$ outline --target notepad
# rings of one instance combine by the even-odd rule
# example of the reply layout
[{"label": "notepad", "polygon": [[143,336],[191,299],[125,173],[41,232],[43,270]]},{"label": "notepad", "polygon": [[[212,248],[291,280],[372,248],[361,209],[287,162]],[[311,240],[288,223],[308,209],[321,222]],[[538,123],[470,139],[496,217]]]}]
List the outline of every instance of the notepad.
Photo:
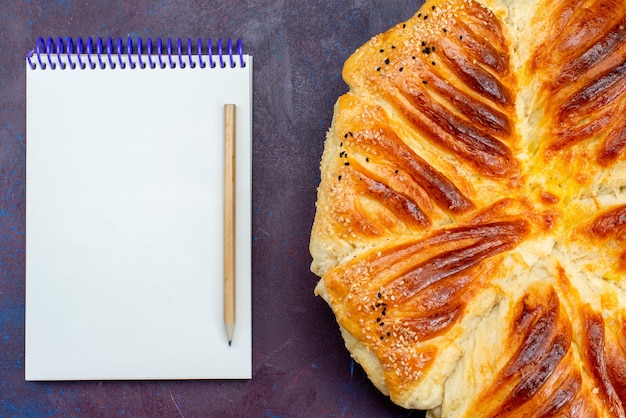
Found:
[{"label": "notepad", "polygon": [[[251,378],[251,200],[252,58],[243,53],[240,42],[109,40],[40,39],[27,58],[26,312],[25,345],[25,379],[30,380],[93,380]],[[237,105],[236,186],[236,327],[230,347],[224,330],[223,307],[223,208],[224,190],[223,107],[227,102]]]}]

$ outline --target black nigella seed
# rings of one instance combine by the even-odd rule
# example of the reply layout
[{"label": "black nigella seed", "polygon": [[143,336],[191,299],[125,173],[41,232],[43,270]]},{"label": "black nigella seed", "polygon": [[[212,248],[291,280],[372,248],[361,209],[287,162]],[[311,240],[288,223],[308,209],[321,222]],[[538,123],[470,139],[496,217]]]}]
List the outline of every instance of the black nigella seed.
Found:
[{"label": "black nigella seed", "polygon": [[424,18],[425,21],[428,17],[428,15],[425,15]]},{"label": "black nigella seed", "polygon": [[422,41],[421,45],[424,46],[426,45],[426,42],[424,41]]},{"label": "black nigella seed", "polygon": [[384,52],[384,49],[380,49],[379,51],[380,53]]},{"label": "black nigella seed", "polygon": [[436,64],[433,60],[432,63],[433,66],[436,65]]},{"label": "black nigella seed", "polygon": [[420,13],[419,12],[418,17],[421,17],[422,13]]},{"label": "black nigella seed", "polygon": [[384,64],[389,64],[390,62],[389,58],[388,58],[387,59],[386,58],[384,62],[386,63]]},{"label": "black nigella seed", "polygon": [[406,24],[403,24],[402,28],[406,28]]},{"label": "black nigella seed", "polygon": [[393,49],[397,48],[393,45],[390,47]]},{"label": "black nigella seed", "polygon": [[348,135],[351,137],[353,137],[353,133],[350,131],[348,131]]},{"label": "black nigella seed", "polygon": [[424,79],[423,84],[427,85],[425,84],[427,84],[429,83],[425,80]]},{"label": "black nigella seed", "polygon": [[351,164],[349,162],[345,162],[344,165],[348,166]]},{"label": "black nigella seed", "polygon": [[461,36],[460,34],[459,39],[462,40],[463,38],[462,34]]},{"label": "black nigella seed", "polygon": [[380,71],[381,69],[381,67],[377,67],[376,70],[376,71]]},{"label": "black nigella seed", "polygon": [[340,174],[338,177],[339,182],[341,180],[342,178],[342,177]]},{"label": "black nigella seed", "polygon": [[403,67],[400,67],[399,70],[401,73],[403,71]]},{"label": "black nigella seed", "polygon": [[447,29],[445,28],[443,28],[443,32],[446,33],[447,33]]}]

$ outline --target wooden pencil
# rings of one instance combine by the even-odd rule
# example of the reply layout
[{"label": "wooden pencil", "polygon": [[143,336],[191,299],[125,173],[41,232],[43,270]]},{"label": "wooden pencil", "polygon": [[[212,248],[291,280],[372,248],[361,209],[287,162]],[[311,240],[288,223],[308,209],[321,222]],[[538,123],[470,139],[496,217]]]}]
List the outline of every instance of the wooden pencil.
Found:
[{"label": "wooden pencil", "polygon": [[236,223],[236,173],[236,105],[227,103],[224,107],[224,320],[229,346],[232,343],[236,319],[236,279],[235,239]]}]

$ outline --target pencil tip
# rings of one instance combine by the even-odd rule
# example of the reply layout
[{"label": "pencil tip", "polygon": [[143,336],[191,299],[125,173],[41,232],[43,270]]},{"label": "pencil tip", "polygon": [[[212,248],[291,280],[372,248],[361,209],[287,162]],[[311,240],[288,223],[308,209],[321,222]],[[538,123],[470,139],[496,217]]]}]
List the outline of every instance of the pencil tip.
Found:
[{"label": "pencil tip", "polygon": [[229,345],[230,347],[232,344],[233,337],[234,331],[234,324],[232,323],[227,323],[226,326],[226,334]]}]

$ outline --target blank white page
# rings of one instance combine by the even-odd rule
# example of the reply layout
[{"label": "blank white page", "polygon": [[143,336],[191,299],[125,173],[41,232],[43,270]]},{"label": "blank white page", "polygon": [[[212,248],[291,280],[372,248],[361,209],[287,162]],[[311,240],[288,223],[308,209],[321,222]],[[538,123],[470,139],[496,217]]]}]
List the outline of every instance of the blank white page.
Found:
[{"label": "blank white page", "polygon": [[[251,57],[244,55],[245,67],[208,68],[104,69],[32,69],[27,65],[26,316],[26,380],[163,379],[251,378]],[[223,317],[223,104],[233,103],[237,106],[236,189],[236,273],[237,320],[232,346],[228,344]]]}]

